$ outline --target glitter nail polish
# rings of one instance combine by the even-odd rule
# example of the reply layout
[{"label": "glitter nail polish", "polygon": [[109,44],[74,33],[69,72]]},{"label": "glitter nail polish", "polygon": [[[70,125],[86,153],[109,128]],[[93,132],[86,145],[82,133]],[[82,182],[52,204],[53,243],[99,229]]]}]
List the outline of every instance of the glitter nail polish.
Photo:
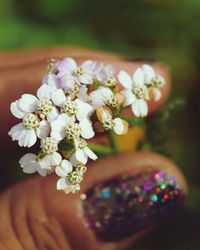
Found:
[{"label": "glitter nail polish", "polygon": [[168,176],[165,172],[152,169],[134,175],[126,174],[107,181],[96,185],[87,192],[83,204],[86,221],[86,226],[92,229],[95,233],[98,239],[104,241],[115,241],[133,235],[143,229],[174,211],[181,207],[183,205],[185,198],[184,192],[175,178]]}]

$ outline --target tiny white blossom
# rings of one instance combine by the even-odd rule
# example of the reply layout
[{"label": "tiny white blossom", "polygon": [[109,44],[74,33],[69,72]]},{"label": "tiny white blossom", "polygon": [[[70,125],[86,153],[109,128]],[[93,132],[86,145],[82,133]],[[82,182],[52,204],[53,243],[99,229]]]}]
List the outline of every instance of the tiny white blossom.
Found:
[{"label": "tiny white blossom", "polygon": [[25,173],[33,173],[38,172],[41,176],[45,176],[48,174],[53,172],[56,166],[60,165],[62,160],[62,159],[59,153],[55,152],[52,154],[44,156],[42,155],[37,155],[30,153],[25,154],[19,161],[19,162]]},{"label": "tiny white blossom", "polygon": [[78,99],[73,100],[72,101],[70,97],[66,97],[63,90],[61,89],[59,89],[55,91],[52,96],[52,99],[55,105],[59,106],[61,108],[61,112],[64,113],[65,113],[69,116],[76,116],[79,122],[80,121],[84,119],[89,119],[89,117],[92,113],[94,111],[93,107],[89,104]]},{"label": "tiny white blossom", "polygon": [[69,180],[68,181],[67,175],[72,172],[73,168],[71,163],[67,160],[63,160],[60,166],[56,167],[55,172],[60,178],[57,182],[57,190],[62,190],[66,192],[66,193],[73,192],[73,193],[81,189],[79,184],[72,185]]},{"label": "tiny white blossom", "polygon": [[[29,147],[33,146],[36,142],[37,138],[44,138],[48,135],[50,131],[50,127],[49,123],[53,120],[58,116],[58,112],[50,100],[52,92],[55,89],[50,86],[44,84],[39,88],[37,94],[37,98],[33,95],[29,94],[24,94],[20,99],[16,101],[11,103],[10,109],[12,114],[16,117],[23,120],[22,122],[16,125],[10,130],[8,134],[12,137],[12,140],[17,140],[19,145],[25,147]],[[44,120],[41,121],[40,118],[44,118],[46,116],[48,121]]]},{"label": "tiny white blossom", "polygon": [[[93,160],[97,160],[98,157],[97,156],[88,146],[86,141],[84,139],[80,138],[79,137],[76,141],[75,139],[75,152],[74,156],[78,163],[79,162],[83,164],[86,164],[88,160],[88,158],[92,159]],[[72,158],[73,160],[73,157]]]},{"label": "tiny white blossom", "polygon": [[96,90],[92,91],[89,95],[91,104],[94,108],[95,109],[96,109],[108,103],[108,102],[112,95],[113,97],[113,93],[110,88],[104,87],[100,87]]},{"label": "tiny white blossom", "polygon": [[113,130],[115,133],[119,135],[126,134],[128,129],[128,123],[120,118],[117,118],[119,117],[113,119],[111,114],[109,110],[105,108],[102,108],[100,112],[101,114],[99,116],[100,120],[102,123],[104,129],[107,130]]},{"label": "tiny white blossom", "polygon": [[96,72],[95,73],[97,74],[95,74],[98,80],[102,83],[104,83],[108,78],[113,76],[114,74],[114,68],[113,66],[108,64],[108,65],[101,64],[96,68]]},{"label": "tiny white blossom", "polygon": [[120,83],[126,88],[120,92],[125,98],[124,106],[128,106],[131,105],[133,113],[137,116],[139,117],[139,116],[143,117],[147,115],[148,111],[147,101],[145,100],[148,100],[148,89],[144,82],[145,78],[144,71],[140,68],[138,68],[133,75],[131,79],[130,75],[126,72],[121,70],[118,76]]},{"label": "tiny white blossom", "polygon": [[150,93],[151,96],[154,101],[158,101],[161,97],[162,93],[161,95],[160,87],[161,89],[165,83],[164,78],[162,77],[158,74],[155,71],[150,65],[145,64],[141,67],[144,73],[144,81],[146,85],[149,85]]}]

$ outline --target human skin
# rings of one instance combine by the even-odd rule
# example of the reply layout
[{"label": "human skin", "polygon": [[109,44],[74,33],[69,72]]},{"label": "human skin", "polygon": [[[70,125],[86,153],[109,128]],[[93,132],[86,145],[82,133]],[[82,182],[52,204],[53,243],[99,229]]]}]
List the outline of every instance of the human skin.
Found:
[{"label": "human skin", "polygon": [[[76,194],[65,194],[56,190],[55,187],[57,178],[54,176],[49,176],[45,178],[38,176],[32,176],[12,186],[0,194],[0,249],[20,250],[23,249],[42,249],[103,250],[110,250],[125,249],[146,235],[155,225],[154,223],[126,238],[115,241],[106,242],[99,240],[91,229],[85,227],[86,220],[80,195],[96,184],[122,174],[127,171],[136,174],[145,171],[152,166],[163,170],[170,175],[175,177],[185,193],[187,193],[187,186],[184,178],[182,174],[175,164],[168,159],[152,152],[136,152],[132,153],[125,153],[115,156],[111,156],[93,163],[89,163],[88,170],[85,175],[84,181],[80,192]],[[131,73],[139,65],[146,62],[156,68],[159,73],[164,76],[166,80],[166,84],[162,91],[162,99],[158,102],[153,102],[149,104],[150,114],[157,111],[166,101],[170,91],[171,84],[169,70],[167,66],[158,62],[128,60],[119,55],[115,55],[110,53],[76,48],[51,48],[12,52],[5,52],[0,54],[0,113],[4,119],[1,125],[0,138],[6,142],[6,146],[9,150],[13,150],[16,144],[11,142],[7,135],[7,131],[14,125],[16,120],[12,117],[9,111],[10,102],[18,98],[22,93],[34,93],[40,84],[42,76],[45,72],[47,59],[52,58],[62,58],[66,56],[70,56],[81,62],[87,59],[92,59],[114,64],[118,72],[121,69]],[[5,147],[2,143],[0,147]]]}]

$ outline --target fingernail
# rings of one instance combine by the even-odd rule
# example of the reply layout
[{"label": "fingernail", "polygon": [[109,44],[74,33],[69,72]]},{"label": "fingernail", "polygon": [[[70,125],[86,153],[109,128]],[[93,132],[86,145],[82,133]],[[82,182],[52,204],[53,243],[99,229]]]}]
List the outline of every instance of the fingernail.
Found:
[{"label": "fingernail", "polygon": [[160,219],[181,207],[183,204],[185,199],[185,195],[176,178],[170,176],[164,172],[159,170],[148,169],[147,171],[135,174],[126,174],[118,176],[113,179],[97,184],[86,193],[86,197],[83,202],[84,212],[86,220],[86,226],[93,230],[99,240],[104,241],[115,241],[133,235],[143,229],[156,222]]}]

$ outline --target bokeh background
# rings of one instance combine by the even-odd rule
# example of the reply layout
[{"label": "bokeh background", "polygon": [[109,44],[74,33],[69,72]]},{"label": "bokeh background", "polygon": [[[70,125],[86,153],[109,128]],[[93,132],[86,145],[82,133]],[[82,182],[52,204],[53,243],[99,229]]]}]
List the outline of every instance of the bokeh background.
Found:
[{"label": "bokeh background", "polygon": [[[101,49],[119,53],[132,58],[151,58],[166,62],[171,68],[173,83],[173,89],[171,99],[178,97],[183,99],[185,103],[167,123],[168,128],[158,130],[163,125],[159,123],[154,135],[150,134],[149,136],[157,151],[170,156],[181,168],[189,183],[190,192],[187,203],[183,211],[168,222],[163,224],[149,236],[132,249],[139,250],[156,249],[187,250],[198,250],[200,245],[200,168],[199,164],[200,118],[200,74],[199,70],[200,64],[200,0],[194,0],[76,0],[0,0],[0,51],[59,45],[73,45],[90,48]],[[0,187],[3,188],[21,177],[16,170],[15,159],[11,159],[10,167],[0,175]],[[161,139],[156,137],[158,133],[162,133]],[[158,147],[164,144],[166,148]],[[149,126],[153,126],[150,120]]]}]

